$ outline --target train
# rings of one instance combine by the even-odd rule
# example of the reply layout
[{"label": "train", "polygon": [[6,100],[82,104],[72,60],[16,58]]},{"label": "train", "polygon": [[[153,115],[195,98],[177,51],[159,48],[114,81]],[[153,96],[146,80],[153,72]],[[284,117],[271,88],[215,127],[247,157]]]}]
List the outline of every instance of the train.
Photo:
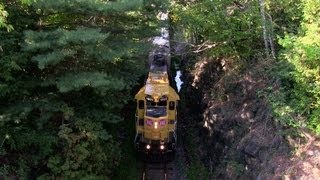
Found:
[{"label": "train", "polygon": [[174,154],[177,141],[177,135],[176,131],[177,127],[177,109],[180,98],[172,84],[173,84],[170,71],[170,48],[167,43],[166,43],[159,46],[149,54],[149,69],[144,86],[135,94],[136,106],[135,122],[136,129],[135,144],[137,151],[143,154],[151,156],[154,155],[163,155]]}]

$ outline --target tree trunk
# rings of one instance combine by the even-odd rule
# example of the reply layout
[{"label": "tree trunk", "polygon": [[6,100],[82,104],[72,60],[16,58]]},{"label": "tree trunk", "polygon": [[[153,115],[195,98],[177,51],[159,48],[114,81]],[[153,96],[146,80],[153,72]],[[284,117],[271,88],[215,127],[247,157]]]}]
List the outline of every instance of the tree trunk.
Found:
[{"label": "tree trunk", "polygon": [[267,33],[266,25],[266,21],[264,7],[264,0],[259,0],[260,10],[261,17],[262,21],[263,35],[263,36],[265,47],[266,52],[267,56],[269,56],[269,52]]}]

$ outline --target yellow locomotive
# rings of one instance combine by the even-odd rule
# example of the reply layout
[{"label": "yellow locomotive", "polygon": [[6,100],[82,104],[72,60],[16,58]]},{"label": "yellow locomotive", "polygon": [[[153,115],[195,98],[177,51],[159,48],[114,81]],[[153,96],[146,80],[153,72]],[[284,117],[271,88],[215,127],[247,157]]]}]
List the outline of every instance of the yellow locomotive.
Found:
[{"label": "yellow locomotive", "polygon": [[174,152],[176,140],[177,108],[179,97],[175,89],[170,86],[168,70],[170,59],[169,53],[166,53],[166,49],[161,49],[154,52],[149,56],[150,70],[145,84],[135,96],[137,104],[136,113],[136,134],[135,141],[138,151],[148,154],[165,154],[170,152]]}]

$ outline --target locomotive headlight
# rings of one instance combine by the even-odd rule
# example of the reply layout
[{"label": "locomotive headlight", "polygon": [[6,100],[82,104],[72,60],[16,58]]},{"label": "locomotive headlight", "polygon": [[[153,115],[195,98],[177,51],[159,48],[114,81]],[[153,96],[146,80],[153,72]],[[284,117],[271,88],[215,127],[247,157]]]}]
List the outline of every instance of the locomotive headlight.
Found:
[{"label": "locomotive headlight", "polygon": [[155,122],[154,124],[154,128],[157,129],[158,127],[158,122]]},{"label": "locomotive headlight", "polygon": [[146,146],[147,151],[148,150],[152,147],[148,144]]},{"label": "locomotive headlight", "polygon": [[160,149],[163,150],[165,149],[165,146],[164,145],[160,145]]}]

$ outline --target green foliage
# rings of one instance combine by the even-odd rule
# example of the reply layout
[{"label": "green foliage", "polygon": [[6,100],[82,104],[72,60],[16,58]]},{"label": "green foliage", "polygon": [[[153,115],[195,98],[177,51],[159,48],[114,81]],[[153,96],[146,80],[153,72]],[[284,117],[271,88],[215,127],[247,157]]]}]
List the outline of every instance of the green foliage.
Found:
[{"label": "green foliage", "polygon": [[0,29],[3,28],[5,28],[8,32],[12,30],[13,30],[13,29],[12,25],[8,24],[7,21],[8,14],[7,10],[6,12],[2,3],[0,3]]},{"label": "green foliage", "polygon": [[71,58],[76,56],[77,52],[81,51],[85,51],[84,54],[88,58],[93,56],[94,54],[90,51],[93,47],[97,48],[102,45],[102,43],[109,35],[101,33],[99,29],[94,29],[84,28],[80,27],[75,30],[67,31],[68,30],[59,29],[52,31],[42,32],[26,31],[25,34],[26,38],[26,42],[25,51],[34,52],[45,52],[45,54],[39,54],[33,57],[32,59],[37,62],[40,69],[44,69],[46,66],[58,64],[61,61],[67,58]]},{"label": "green foliage", "polygon": [[154,34],[158,28],[157,11],[158,7],[163,8],[161,1],[108,1],[101,0],[93,1],[47,1],[22,0],[24,1],[4,2],[0,7],[0,12],[7,12],[5,24],[10,24],[14,27],[14,31],[9,32],[1,30],[0,82],[0,174],[7,178],[78,179],[109,179],[123,157],[119,146],[114,137],[118,130],[115,124],[123,120],[121,109],[132,98],[130,92],[133,86],[137,84],[138,78],[145,73],[145,55],[151,46],[145,43],[145,39]]},{"label": "green foliage", "polygon": [[82,72],[84,73],[73,75],[75,74],[66,75],[59,79],[57,83],[57,86],[60,92],[64,93],[73,90],[78,90],[83,88],[84,87],[92,87],[98,90],[98,89],[102,89],[105,91],[112,89],[113,90],[122,90],[125,86],[125,82],[117,78],[115,78],[106,74],[100,73],[86,73]]},{"label": "green foliage", "polygon": [[[118,163],[120,156],[120,152],[117,145],[112,141],[112,137],[102,128],[102,124],[93,124],[88,120],[80,120],[76,125],[79,129],[75,130],[67,125],[60,126],[60,130],[57,135],[63,140],[61,144],[63,148],[62,152],[64,153],[62,157],[60,154],[49,157],[47,166],[52,170],[52,174],[47,174],[42,176],[47,178],[50,176],[55,177],[68,178],[83,178],[90,177],[101,178],[104,176],[99,176],[99,174],[111,174],[112,169],[115,168]],[[100,139],[102,141],[97,141]]]},{"label": "green foliage", "polygon": [[293,107],[286,103],[288,96],[290,96],[289,92],[286,93],[284,89],[280,89],[282,90],[274,92],[272,88],[268,88],[270,89],[265,90],[264,94],[267,94],[267,96],[273,110],[273,115],[275,118],[275,120],[285,127],[297,128],[303,126],[304,121],[296,121],[295,117],[297,116]]},{"label": "green foliage", "polygon": [[54,1],[40,0],[30,0],[29,4],[33,5],[37,8],[41,9],[45,9],[50,12],[55,12],[53,11],[59,10],[60,12],[77,13],[89,15],[104,14],[104,15],[108,14],[121,13],[128,11],[136,10],[140,8],[143,4],[143,0],[133,0],[135,1],[129,0],[112,1],[98,0],[94,1],[82,0],[75,1],[73,0],[58,0]]},{"label": "green foliage", "polygon": [[[195,140],[197,135],[198,136],[194,127],[190,126],[188,128],[193,130],[188,131],[185,135],[186,140],[183,140],[188,143],[185,146],[187,147],[190,159],[190,164],[187,168],[186,172],[187,178],[192,180],[201,179],[210,179],[208,178],[212,175],[208,167],[203,164],[199,156],[198,157],[199,152],[198,147],[194,142],[194,138]],[[184,108],[181,106],[180,104],[180,108]]]},{"label": "green foliage", "polygon": [[266,3],[267,9],[270,14],[272,18],[273,25],[275,32],[277,35],[282,37],[286,33],[297,33],[299,28],[302,17],[303,12],[302,11],[302,5],[301,0],[280,0],[274,1],[270,0],[266,0]]},{"label": "green foliage", "polygon": [[188,179],[192,180],[203,179],[209,179],[209,172],[207,168],[202,164],[198,161],[199,162],[195,162],[188,168],[187,175]]},{"label": "green foliage", "polygon": [[240,56],[246,58],[252,56],[255,52],[251,50],[253,46],[261,46],[261,30],[260,26],[261,26],[258,4],[256,1],[251,1],[244,4],[243,2],[243,7],[239,7],[232,1],[216,1],[206,0],[199,2],[190,2],[186,4],[177,2],[175,4],[172,11],[172,20],[174,24],[179,24],[175,26],[177,28],[182,26],[187,37],[197,44],[208,42],[207,44],[214,44],[218,47],[211,48],[210,53],[215,56]]},{"label": "green foliage", "polygon": [[320,105],[320,63],[319,59],[320,51],[320,38],[316,35],[319,31],[320,23],[319,5],[320,1],[301,0],[301,5],[303,13],[301,19],[302,19],[299,30],[296,34],[287,34],[282,38],[279,39],[279,43],[284,49],[280,56],[281,60],[279,68],[277,69],[278,73],[282,80],[284,87],[279,94],[283,94],[283,98],[274,100],[274,110],[278,115],[278,117],[285,120],[285,122],[291,126],[307,126],[319,134],[320,132],[320,115],[319,111]]},{"label": "green foliage", "polygon": [[135,121],[131,120],[135,118],[135,115],[136,107],[131,105],[136,103],[132,100],[133,101],[129,102],[125,109],[124,121],[122,121],[116,124],[118,130],[119,129],[121,129],[126,132],[122,132],[119,134],[122,134],[121,142],[120,146],[122,154],[122,158],[117,169],[114,173],[114,175],[112,179],[116,180],[120,180],[127,179],[137,180],[141,178],[141,173],[140,171],[143,167],[143,163],[138,155],[137,156],[136,150],[132,142],[132,138],[127,138],[130,137],[134,137],[136,132],[135,125]]}]

